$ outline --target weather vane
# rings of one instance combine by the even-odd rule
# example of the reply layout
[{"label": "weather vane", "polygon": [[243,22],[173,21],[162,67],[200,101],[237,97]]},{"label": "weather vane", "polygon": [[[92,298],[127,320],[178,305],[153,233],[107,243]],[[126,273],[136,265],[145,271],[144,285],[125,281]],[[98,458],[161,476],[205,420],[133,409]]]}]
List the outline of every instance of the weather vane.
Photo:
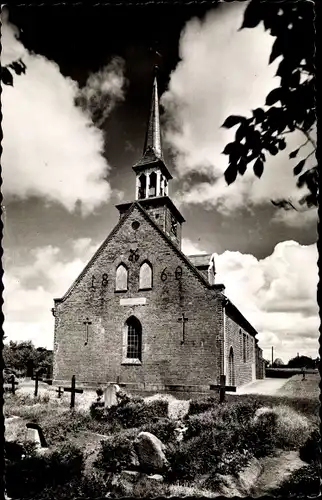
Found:
[{"label": "weather vane", "polygon": [[149,48],[150,52],[152,52],[154,57],[154,66],[156,70],[158,67],[158,60],[162,58],[162,55],[159,50],[157,50],[159,43],[158,41],[155,41],[152,47]]}]

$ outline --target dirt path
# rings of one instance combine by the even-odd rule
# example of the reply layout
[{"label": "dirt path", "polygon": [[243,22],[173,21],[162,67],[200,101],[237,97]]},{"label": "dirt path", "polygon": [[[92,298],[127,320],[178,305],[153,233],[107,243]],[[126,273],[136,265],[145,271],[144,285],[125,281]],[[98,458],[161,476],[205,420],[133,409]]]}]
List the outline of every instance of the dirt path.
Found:
[{"label": "dirt path", "polygon": [[288,379],[276,378],[269,378],[262,380],[257,380],[239,388],[237,388],[236,394],[251,394],[272,395],[277,395],[283,386],[287,383]]},{"label": "dirt path", "polygon": [[263,471],[256,482],[251,493],[251,496],[256,497],[270,494],[275,489],[286,479],[289,477],[292,472],[302,467],[308,465],[300,459],[298,451],[281,451],[275,456],[267,456],[260,460],[261,466],[263,467]]}]

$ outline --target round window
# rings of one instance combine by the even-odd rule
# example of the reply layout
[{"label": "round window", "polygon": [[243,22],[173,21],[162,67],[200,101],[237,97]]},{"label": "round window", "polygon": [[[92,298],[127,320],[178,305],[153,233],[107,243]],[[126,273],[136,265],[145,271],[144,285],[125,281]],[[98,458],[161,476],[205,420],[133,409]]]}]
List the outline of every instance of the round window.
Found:
[{"label": "round window", "polygon": [[140,223],[138,221],[134,221],[132,224],[132,228],[135,230],[136,230],[140,227]]}]

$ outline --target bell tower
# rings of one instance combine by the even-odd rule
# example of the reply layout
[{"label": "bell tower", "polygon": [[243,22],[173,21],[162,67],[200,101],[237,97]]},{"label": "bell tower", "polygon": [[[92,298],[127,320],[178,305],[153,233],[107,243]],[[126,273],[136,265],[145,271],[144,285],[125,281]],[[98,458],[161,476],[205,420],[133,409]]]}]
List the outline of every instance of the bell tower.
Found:
[{"label": "bell tower", "polygon": [[[157,66],[154,71],[152,90],[152,95],[148,119],[146,134],[142,156],[138,162],[132,167],[136,177],[135,188],[135,200],[140,203],[150,216],[179,248],[181,247],[181,228],[184,218],[169,197],[169,182],[173,178],[164,161],[162,148],[160,122],[159,109],[159,101],[157,75]],[[122,216],[127,210],[132,203],[124,203],[116,206]]]}]

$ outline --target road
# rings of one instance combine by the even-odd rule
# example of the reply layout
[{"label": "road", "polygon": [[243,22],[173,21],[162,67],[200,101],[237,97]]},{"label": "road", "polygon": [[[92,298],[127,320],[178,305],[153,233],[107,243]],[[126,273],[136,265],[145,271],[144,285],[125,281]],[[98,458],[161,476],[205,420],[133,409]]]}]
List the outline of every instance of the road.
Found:
[{"label": "road", "polygon": [[276,395],[279,390],[284,386],[288,380],[287,378],[269,378],[262,380],[257,380],[239,388],[237,388],[236,394],[251,394],[272,395]]}]

